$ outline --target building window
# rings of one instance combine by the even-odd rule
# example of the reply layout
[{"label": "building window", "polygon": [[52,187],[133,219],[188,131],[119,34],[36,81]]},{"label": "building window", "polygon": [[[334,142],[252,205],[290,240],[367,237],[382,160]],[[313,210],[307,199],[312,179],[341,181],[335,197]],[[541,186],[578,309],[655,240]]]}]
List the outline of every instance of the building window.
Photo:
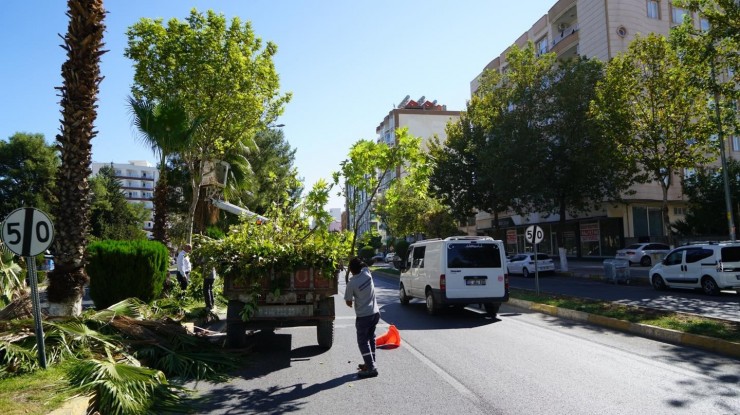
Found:
[{"label": "building window", "polygon": [[684,20],[684,16],[688,15],[689,13],[686,9],[678,7],[672,7],[672,22],[676,24],[681,24]]},{"label": "building window", "polygon": [[674,215],[680,215],[682,216],[686,214],[686,208],[680,207],[674,207]]},{"label": "building window", "polygon": [[635,206],[633,209],[633,220],[634,236],[639,238],[642,237],[653,237],[664,236],[662,214],[661,209],[656,207],[641,207]]},{"label": "building window", "polygon": [[705,32],[709,30],[710,28],[709,20],[703,17],[701,18],[700,19],[700,27],[701,31]]},{"label": "building window", "polygon": [[732,147],[733,151],[740,152],[740,136],[733,136],[732,139]]},{"label": "building window", "polygon": [[647,17],[651,18],[652,19],[660,19],[659,1],[657,0],[648,0],[647,3]]},{"label": "building window", "polygon": [[548,42],[547,37],[544,37],[538,41],[537,44],[538,56],[547,53],[548,49]]}]

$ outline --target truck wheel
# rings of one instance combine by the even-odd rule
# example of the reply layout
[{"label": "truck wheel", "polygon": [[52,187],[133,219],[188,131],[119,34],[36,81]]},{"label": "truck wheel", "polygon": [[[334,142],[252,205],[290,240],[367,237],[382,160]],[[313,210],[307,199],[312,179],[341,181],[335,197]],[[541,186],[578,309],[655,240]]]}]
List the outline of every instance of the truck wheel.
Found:
[{"label": "truck wheel", "polygon": [[319,320],[317,328],[317,339],[319,346],[323,347],[328,349],[332,347],[334,338],[334,320]]},{"label": "truck wheel", "polygon": [[245,346],[246,334],[246,322],[244,322],[239,314],[241,312],[245,305],[244,303],[236,300],[229,300],[227,308],[226,333],[226,338],[228,347],[235,348],[239,348]]},{"label": "truck wheel", "polygon": [[485,309],[488,314],[493,318],[496,318],[501,305],[500,303],[486,303],[485,305]]}]

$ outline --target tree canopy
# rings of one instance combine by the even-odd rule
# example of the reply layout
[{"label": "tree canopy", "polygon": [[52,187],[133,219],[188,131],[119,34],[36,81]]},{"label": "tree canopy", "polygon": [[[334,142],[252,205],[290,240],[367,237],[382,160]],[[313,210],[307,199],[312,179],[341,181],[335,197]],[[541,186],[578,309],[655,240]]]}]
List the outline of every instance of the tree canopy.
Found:
[{"label": "tree canopy", "polygon": [[185,20],[171,19],[165,25],[162,19],[142,19],[127,30],[128,44],[124,55],[133,60],[135,73],[132,93],[135,98],[158,102],[174,96],[182,103],[191,118],[202,117],[204,121],[194,137],[194,143],[181,154],[191,173],[192,198],[189,219],[193,218],[199,197],[201,179],[210,162],[223,159],[225,154],[244,153],[255,148],[254,135],[281,114],[283,107],[290,99],[290,94],[279,95],[279,77],[272,61],[278,47],[272,42],[264,42],[253,32],[251,24],[236,17],[227,22],[226,17],[210,10],[204,14],[194,9]]},{"label": "tree canopy", "polygon": [[55,176],[60,163],[58,154],[53,145],[47,145],[42,134],[16,133],[6,141],[0,141],[0,218],[4,218],[12,211],[21,207],[33,207],[49,213],[52,204]]}]

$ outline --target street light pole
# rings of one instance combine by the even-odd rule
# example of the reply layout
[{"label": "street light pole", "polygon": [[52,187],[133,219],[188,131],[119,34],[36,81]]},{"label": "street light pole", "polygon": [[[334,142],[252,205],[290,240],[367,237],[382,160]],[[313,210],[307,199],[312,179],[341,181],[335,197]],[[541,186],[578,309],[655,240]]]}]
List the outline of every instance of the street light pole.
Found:
[{"label": "street light pole", "polygon": [[730,240],[736,241],[735,227],[732,212],[731,199],[725,147],[720,105],[720,95],[719,88],[717,84],[714,57],[711,57],[711,74],[714,92],[715,110],[718,133],[718,138],[720,146],[720,152],[724,186],[725,202],[726,211]]}]

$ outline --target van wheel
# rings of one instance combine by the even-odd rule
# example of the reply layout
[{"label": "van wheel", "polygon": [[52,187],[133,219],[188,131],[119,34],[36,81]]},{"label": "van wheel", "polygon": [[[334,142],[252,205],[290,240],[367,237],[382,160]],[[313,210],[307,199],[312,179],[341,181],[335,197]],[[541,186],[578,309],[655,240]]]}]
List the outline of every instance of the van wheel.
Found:
[{"label": "van wheel", "polygon": [[523,268],[522,270],[522,274],[524,278],[529,278],[530,274],[530,273],[527,268]]},{"label": "van wheel", "polygon": [[488,314],[493,318],[496,318],[501,304],[499,303],[486,303],[485,305],[485,309]]},{"label": "van wheel", "polygon": [[645,256],[641,258],[640,263],[641,266],[650,266],[651,264],[651,259],[649,256]]},{"label": "van wheel", "polygon": [[717,284],[713,278],[708,276],[704,276],[701,281],[701,287],[705,294],[712,295],[717,295],[721,292]]},{"label": "van wheel", "polygon": [[403,284],[401,283],[399,287],[399,298],[401,305],[405,305],[409,304],[410,299],[405,292],[405,288]]},{"label": "van wheel", "polygon": [[653,288],[658,291],[664,291],[668,288],[667,287],[664,281],[660,275],[656,274],[654,274],[651,280]]},{"label": "van wheel", "polygon": [[432,292],[429,288],[426,292],[426,309],[428,314],[430,315],[434,315],[438,314],[439,310],[439,308],[436,303]]}]

